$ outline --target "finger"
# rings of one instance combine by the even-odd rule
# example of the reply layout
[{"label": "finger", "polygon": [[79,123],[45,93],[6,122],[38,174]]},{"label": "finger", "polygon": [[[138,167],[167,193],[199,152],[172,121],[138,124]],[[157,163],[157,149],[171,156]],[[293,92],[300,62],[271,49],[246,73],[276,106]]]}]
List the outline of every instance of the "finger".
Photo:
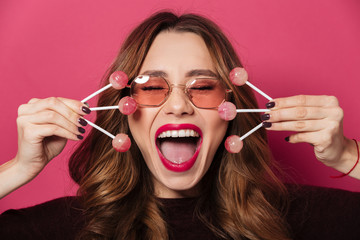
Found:
[{"label": "finger", "polygon": [[325,131],[319,131],[317,132],[305,132],[293,134],[286,138],[288,142],[293,143],[308,143],[315,147],[314,148],[315,151],[320,153],[322,152],[330,146],[333,141],[332,136],[329,132]]},{"label": "finger", "polygon": [[25,115],[18,117],[17,122],[18,120],[19,127],[23,127],[28,125],[29,124],[38,125],[51,124],[56,125],[69,131],[77,135],[84,133],[85,133],[85,129],[80,126],[79,127],[80,124],[76,119],[72,119],[66,118],[56,112],[52,111],[44,111],[39,113],[31,115]]},{"label": "finger", "polygon": [[320,96],[308,95],[296,95],[298,96],[294,96],[283,98],[278,98],[273,100],[272,103],[273,101],[276,105],[272,108],[273,110],[283,108],[287,108],[300,106],[327,107],[336,106],[340,105],[336,97],[332,96],[328,96],[324,95]]},{"label": "finger", "polygon": [[[19,107],[18,110],[18,114],[19,116],[24,115],[29,115],[46,110],[46,109],[51,110],[57,112],[67,118],[71,119],[75,116],[79,117],[81,115],[86,115],[85,111],[90,109],[86,108],[88,107],[84,108],[86,106],[85,105],[78,101],[69,99],[65,100],[63,98],[59,99],[59,98],[52,97],[52,98],[43,99],[39,100],[29,100],[33,103],[28,104],[24,104]],[[67,104],[63,103],[66,102]]]},{"label": "finger", "polygon": [[31,142],[38,143],[42,142],[44,138],[52,136],[56,136],[75,141],[80,140],[79,135],[72,132],[67,129],[63,128],[60,126],[52,124],[30,124],[25,128],[23,132],[23,138],[28,141]]},{"label": "finger", "polygon": [[343,117],[343,110],[339,107],[291,107],[293,108],[288,108],[273,110],[265,114],[262,117],[263,120],[267,120],[270,122],[288,121],[295,120],[318,120],[327,118],[336,120],[340,121]]},{"label": "finger", "polygon": [[[74,112],[80,113],[78,114],[85,115],[91,113],[86,111],[90,111],[89,106],[87,103],[83,103],[80,101],[59,97],[57,98],[65,104],[65,105],[74,110],[77,110]],[[84,110],[85,109],[82,107],[88,108]]]},{"label": "finger", "polygon": [[318,131],[324,129],[330,125],[337,124],[336,121],[334,124],[332,121],[328,121],[324,122],[324,120],[306,120],[304,121],[291,121],[279,122],[271,123],[270,127],[267,123],[266,125],[268,130],[281,131],[294,131],[299,132]]},{"label": "finger", "polygon": [[319,142],[319,133],[320,131],[316,132],[304,132],[293,134],[287,137],[286,140],[287,141],[290,143],[308,143],[312,145],[315,145],[315,143]]}]

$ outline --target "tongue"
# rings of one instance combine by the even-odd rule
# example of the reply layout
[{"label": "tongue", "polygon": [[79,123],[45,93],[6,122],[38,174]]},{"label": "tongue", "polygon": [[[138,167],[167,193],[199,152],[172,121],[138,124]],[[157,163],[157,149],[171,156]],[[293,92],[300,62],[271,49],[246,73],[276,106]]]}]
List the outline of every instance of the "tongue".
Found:
[{"label": "tongue", "polygon": [[173,163],[178,164],[180,164],[189,160],[194,154],[196,150],[196,144],[194,140],[190,138],[168,138],[162,142],[160,146],[160,150],[165,158]]}]

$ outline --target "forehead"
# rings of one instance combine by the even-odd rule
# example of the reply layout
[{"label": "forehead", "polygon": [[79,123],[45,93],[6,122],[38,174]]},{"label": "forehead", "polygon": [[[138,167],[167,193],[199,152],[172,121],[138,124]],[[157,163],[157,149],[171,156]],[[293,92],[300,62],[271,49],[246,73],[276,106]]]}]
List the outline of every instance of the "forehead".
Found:
[{"label": "forehead", "polygon": [[151,70],[160,70],[170,73],[168,74],[184,73],[193,69],[208,69],[214,71],[215,67],[208,49],[203,39],[197,34],[186,32],[165,31],[157,35],[151,46],[145,59],[140,72]]}]

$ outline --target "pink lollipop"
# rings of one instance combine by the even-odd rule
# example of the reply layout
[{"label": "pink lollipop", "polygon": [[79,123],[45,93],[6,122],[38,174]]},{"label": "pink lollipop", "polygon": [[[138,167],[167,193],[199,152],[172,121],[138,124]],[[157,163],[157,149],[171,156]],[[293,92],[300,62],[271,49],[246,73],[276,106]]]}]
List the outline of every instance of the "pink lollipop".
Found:
[{"label": "pink lollipop", "polygon": [[236,107],[233,103],[224,101],[218,108],[218,112],[221,118],[226,121],[230,121],[234,119],[235,118],[237,113],[236,111]]},{"label": "pink lollipop", "polygon": [[129,115],[135,112],[137,108],[137,104],[135,100],[133,98],[126,96],[119,101],[118,105],[114,106],[110,106],[94,107],[90,108],[91,111],[107,110],[114,109],[119,109],[119,110],[122,114]]},{"label": "pink lollipop", "polygon": [[118,89],[118,90],[122,89],[126,86],[128,82],[128,78],[126,74],[124,72],[120,71],[114,71],[110,76],[109,80],[113,88]]},{"label": "pink lollipop", "polygon": [[131,144],[131,142],[128,136],[128,135],[121,133],[119,135],[118,133],[112,141],[112,145],[115,150],[119,152],[125,152],[130,148]]},{"label": "pink lollipop", "polygon": [[247,72],[244,68],[238,67],[236,67],[231,71],[229,75],[231,82],[235,85],[240,86],[244,85],[247,81],[248,80],[248,76]]},{"label": "pink lollipop", "polygon": [[225,148],[226,148],[228,152],[232,153],[236,153],[240,152],[243,147],[243,142],[240,138],[240,137],[236,135],[232,135],[228,137],[225,142]]},{"label": "pink lollipop", "polygon": [[104,91],[111,87],[112,87],[119,90],[127,86],[128,78],[126,74],[124,72],[120,71],[116,71],[111,74],[109,80],[110,82],[111,83],[98,90],[82,100],[81,102],[85,102]]},{"label": "pink lollipop", "polygon": [[127,96],[125,97],[124,97],[120,100],[118,105],[120,112],[126,115],[129,115],[135,112],[137,107],[137,103],[136,102],[133,98]]},{"label": "pink lollipop", "polygon": [[248,81],[248,75],[245,69],[240,67],[236,67],[230,72],[229,77],[231,81],[234,85],[241,86],[245,84],[246,84],[254,90],[256,91],[264,97],[271,101],[273,100],[273,99],[255,86],[249,82]]},{"label": "pink lollipop", "polygon": [[130,148],[131,144],[131,142],[128,136],[127,135],[122,133],[115,136],[99,126],[86,119],[84,119],[88,124],[106,135],[113,139],[112,141],[112,145],[115,150],[119,152],[125,152]]},{"label": "pink lollipop", "polygon": [[243,146],[243,140],[250,135],[256,131],[260,128],[263,127],[263,123],[261,123],[255,127],[242,136],[240,137],[236,135],[232,135],[227,138],[225,142],[225,147],[229,153],[239,153]]}]

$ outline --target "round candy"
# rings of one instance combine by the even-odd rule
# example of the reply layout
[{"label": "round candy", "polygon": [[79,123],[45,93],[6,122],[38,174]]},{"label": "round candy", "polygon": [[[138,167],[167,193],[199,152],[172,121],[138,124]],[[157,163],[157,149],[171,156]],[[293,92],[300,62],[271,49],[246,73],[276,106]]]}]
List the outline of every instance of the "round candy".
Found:
[{"label": "round candy", "polygon": [[229,75],[231,82],[235,85],[239,86],[243,85],[247,82],[248,78],[248,76],[247,72],[244,68],[238,67],[236,67],[231,71]]},{"label": "round candy", "polygon": [[127,96],[125,97],[124,97],[120,100],[118,105],[119,107],[120,112],[126,115],[129,115],[135,112],[137,107],[137,103],[136,102],[133,98]]},{"label": "round candy", "polygon": [[236,135],[232,135],[228,137],[225,142],[225,148],[226,148],[228,152],[233,153],[239,153],[243,147],[243,142],[244,141],[240,140],[240,137]]},{"label": "round candy", "polygon": [[122,89],[127,86],[128,81],[128,77],[127,76],[124,72],[120,71],[115,71],[110,75],[110,79],[109,80],[113,88],[118,89],[118,90]]},{"label": "round candy", "polygon": [[131,144],[131,142],[128,136],[128,135],[121,133],[116,135],[112,142],[112,145],[115,150],[119,152],[125,152],[130,148]]},{"label": "round candy", "polygon": [[218,112],[221,118],[226,121],[230,121],[234,119],[235,118],[237,113],[236,111],[236,107],[233,103],[224,101],[218,108]]}]

